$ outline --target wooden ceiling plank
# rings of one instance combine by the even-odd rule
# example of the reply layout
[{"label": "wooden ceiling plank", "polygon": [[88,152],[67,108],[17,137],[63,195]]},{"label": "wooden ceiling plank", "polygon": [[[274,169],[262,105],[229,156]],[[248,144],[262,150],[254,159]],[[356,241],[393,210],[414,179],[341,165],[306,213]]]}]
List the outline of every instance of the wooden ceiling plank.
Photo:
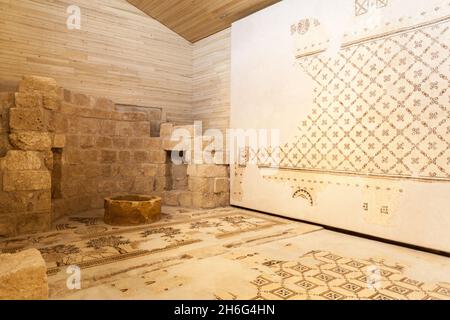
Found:
[{"label": "wooden ceiling plank", "polygon": [[126,0],[136,7],[185,38],[191,42],[195,42],[230,27],[232,23],[242,18],[280,1],[281,0]]}]

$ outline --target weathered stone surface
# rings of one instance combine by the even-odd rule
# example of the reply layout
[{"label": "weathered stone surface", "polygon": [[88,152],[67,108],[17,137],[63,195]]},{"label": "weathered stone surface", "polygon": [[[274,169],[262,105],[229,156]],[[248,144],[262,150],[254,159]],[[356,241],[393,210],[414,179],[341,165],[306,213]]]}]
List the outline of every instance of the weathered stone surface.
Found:
[{"label": "weathered stone surface", "polygon": [[106,150],[102,150],[101,155],[101,161],[105,163],[113,163],[117,161],[117,153],[116,151]]},{"label": "weathered stone surface", "polygon": [[148,138],[144,138],[144,143],[143,147],[148,150],[160,150],[161,148],[162,143],[162,139],[157,137],[146,137]]},{"label": "weathered stone surface", "polygon": [[35,76],[24,76],[22,80],[20,81],[19,86],[19,92],[30,92],[39,91],[43,93],[53,93],[58,94],[58,87],[57,83],[54,79],[50,78]]},{"label": "weathered stone surface", "polygon": [[227,177],[228,175],[228,166],[222,165],[189,165],[188,168],[188,176],[205,177]]},{"label": "weathered stone surface", "polygon": [[158,165],[154,164],[144,164],[142,167],[144,176],[148,177],[152,177],[157,175],[158,171]]},{"label": "weathered stone surface", "polygon": [[218,193],[227,192],[229,191],[229,179],[227,178],[215,178],[214,181],[214,193]]},{"label": "weathered stone surface", "polygon": [[3,190],[8,192],[11,191],[23,191],[44,190],[51,189],[51,177],[49,171],[37,171],[33,170],[23,171],[13,171],[5,170],[3,177]]},{"label": "weathered stone surface", "polygon": [[26,191],[4,192],[0,192],[0,214],[11,214],[17,219],[17,213],[34,212],[39,212],[50,211],[51,207],[51,194],[50,190],[45,190],[43,191]]},{"label": "weathered stone surface", "polygon": [[8,109],[15,106],[15,93],[11,92],[0,92],[0,110],[3,109]]},{"label": "weathered stone surface", "polygon": [[52,138],[51,134],[44,132],[32,132],[23,131],[19,132],[14,132],[9,135],[10,143],[16,148],[23,150],[30,150],[41,151],[50,150],[52,147]]},{"label": "weathered stone surface", "polygon": [[41,168],[42,164],[41,157],[39,152],[31,151],[9,150],[6,157],[2,160],[2,164],[1,168],[4,170],[10,170],[14,171],[19,170],[37,170]]},{"label": "weathered stone surface", "polygon": [[14,254],[0,254],[0,299],[5,300],[29,300],[48,299],[48,294],[47,270],[45,262],[40,253],[37,249],[30,249]]},{"label": "weathered stone surface", "polygon": [[12,130],[17,130],[40,131],[47,131],[47,129],[44,112],[41,108],[11,108],[10,111],[9,125]]},{"label": "weathered stone surface", "polygon": [[158,221],[161,217],[161,198],[157,197],[141,195],[130,195],[128,196],[122,196],[110,198],[106,198],[104,203],[105,211],[104,219],[106,224],[124,226],[146,224]]},{"label": "weathered stone surface", "polygon": [[163,194],[163,202],[165,205],[172,206],[178,206],[179,204],[179,197],[181,193],[181,191],[175,190],[171,190],[169,191],[165,191]]},{"label": "weathered stone surface", "polygon": [[56,110],[60,108],[61,104],[61,100],[58,95],[53,93],[48,93],[50,94],[44,94],[43,97],[43,107],[50,110]]},{"label": "weathered stone surface", "polygon": [[179,196],[178,201],[180,206],[185,207],[191,207],[192,205],[192,193],[188,191],[182,191]]},{"label": "weathered stone surface", "polygon": [[97,108],[105,110],[112,111],[115,109],[115,105],[113,101],[105,98],[97,98],[96,101],[95,108]]},{"label": "weathered stone surface", "polygon": [[210,193],[192,192],[192,201],[193,207],[197,208],[208,209],[227,206],[229,205],[229,193],[225,193],[217,194]]},{"label": "weathered stone surface", "polygon": [[43,99],[42,94],[41,94],[37,92],[18,92],[16,93],[15,94],[15,103],[16,107],[21,108],[41,108],[43,105]]},{"label": "weathered stone surface", "polygon": [[149,162],[151,163],[158,164],[162,164],[166,162],[166,152],[162,151],[149,151]]},{"label": "weathered stone surface", "polygon": [[173,123],[162,123],[160,126],[160,137],[165,138],[169,138],[171,137],[174,126]]},{"label": "weathered stone surface", "polygon": [[188,181],[188,187],[189,191],[196,192],[208,193],[212,193],[213,191],[213,179],[206,178],[202,177],[193,177],[189,176]]},{"label": "weathered stone surface", "polygon": [[[0,215],[0,238],[4,238],[11,237],[15,236],[15,226],[16,224],[14,215]],[[0,214],[1,212],[1,208],[2,204],[0,202]],[[0,201],[1,199],[1,194],[0,196]]]},{"label": "weathered stone surface", "polygon": [[64,134],[55,134],[53,138],[53,148],[64,148],[66,143],[66,138]]},{"label": "weathered stone surface", "polygon": [[17,234],[30,234],[42,232],[46,232],[50,230],[51,220],[51,214],[50,210],[42,212],[37,212],[25,213],[18,215],[16,228],[17,230]]}]

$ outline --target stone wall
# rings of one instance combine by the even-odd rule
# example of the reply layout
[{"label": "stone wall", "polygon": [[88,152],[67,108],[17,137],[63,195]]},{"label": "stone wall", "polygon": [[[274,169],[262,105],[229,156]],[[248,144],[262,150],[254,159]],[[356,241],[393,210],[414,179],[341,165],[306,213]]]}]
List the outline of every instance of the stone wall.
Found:
[{"label": "stone wall", "polygon": [[161,148],[161,142],[159,137],[151,137],[151,124],[161,119],[161,111],[157,109],[146,111],[136,111],[130,107],[130,111],[122,107],[119,112],[112,101],[105,99],[98,99],[64,90],[61,108],[55,119],[56,133],[65,136],[62,157],[61,188],[62,198],[54,200],[54,214],[58,216],[103,207],[103,199],[111,195],[125,193],[152,194],[161,194],[166,184],[165,178],[166,162],[165,153]]},{"label": "stone wall", "polygon": [[[219,207],[228,206],[230,202],[229,183],[229,166],[224,164],[224,161],[215,150],[209,150],[217,156],[211,155],[211,159],[216,163],[210,164],[206,164],[202,158],[196,159],[194,154],[195,150],[194,141],[195,133],[194,126],[175,126],[169,123],[165,123],[161,127],[162,148],[167,152],[167,157],[170,158],[172,152],[183,152],[183,163],[179,164],[170,163],[167,172],[167,180],[170,186],[163,194],[163,200],[166,205],[194,208],[209,209]],[[199,136],[195,138],[201,140],[201,147],[199,151],[203,151],[208,147],[211,142],[211,138],[204,136]],[[185,138],[184,143],[180,147],[180,140],[175,140],[172,133],[180,128],[187,134],[185,135],[178,130],[178,135]]]},{"label": "stone wall", "polygon": [[[165,204],[199,208],[210,208],[229,205],[228,166],[195,164],[186,157],[186,161],[178,166],[172,163],[170,157],[174,144],[170,139],[173,130],[179,128],[170,123],[161,124],[161,109],[142,109],[132,106],[117,106],[110,100],[73,92],[61,87],[51,78],[27,76],[20,83],[18,93],[0,93],[0,238],[49,230],[52,221],[61,216],[103,207],[104,198],[120,194],[142,194],[162,196]],[[189,133],[193,133],[193,126],[185,126]]]}]

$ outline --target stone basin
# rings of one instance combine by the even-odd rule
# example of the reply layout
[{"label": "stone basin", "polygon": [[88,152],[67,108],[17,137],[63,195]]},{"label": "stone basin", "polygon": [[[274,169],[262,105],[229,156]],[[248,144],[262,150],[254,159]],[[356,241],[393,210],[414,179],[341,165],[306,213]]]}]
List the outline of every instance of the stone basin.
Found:
[{"label": "stone basin", "polygon": [[161,197],[142,195],[125,195],[123,196],[118,196],[107,198],[105,198],[104,205],[105,212],[104,213],[104,220],[106,224],[118,226],[128,226],[148,224],[160,220],[161,216]]}]

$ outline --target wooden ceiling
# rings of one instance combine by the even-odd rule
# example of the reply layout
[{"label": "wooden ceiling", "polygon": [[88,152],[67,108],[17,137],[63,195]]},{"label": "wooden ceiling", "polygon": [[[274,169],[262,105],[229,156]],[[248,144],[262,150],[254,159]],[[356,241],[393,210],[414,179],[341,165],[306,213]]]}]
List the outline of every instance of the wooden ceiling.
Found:
[{"label": "wooden ceiling", "polygon": [[281,0],[127,0],[132,4],[149,15],[191,42],[195,42],[227,28],[234,22],[242,18],[280,1]]}]

